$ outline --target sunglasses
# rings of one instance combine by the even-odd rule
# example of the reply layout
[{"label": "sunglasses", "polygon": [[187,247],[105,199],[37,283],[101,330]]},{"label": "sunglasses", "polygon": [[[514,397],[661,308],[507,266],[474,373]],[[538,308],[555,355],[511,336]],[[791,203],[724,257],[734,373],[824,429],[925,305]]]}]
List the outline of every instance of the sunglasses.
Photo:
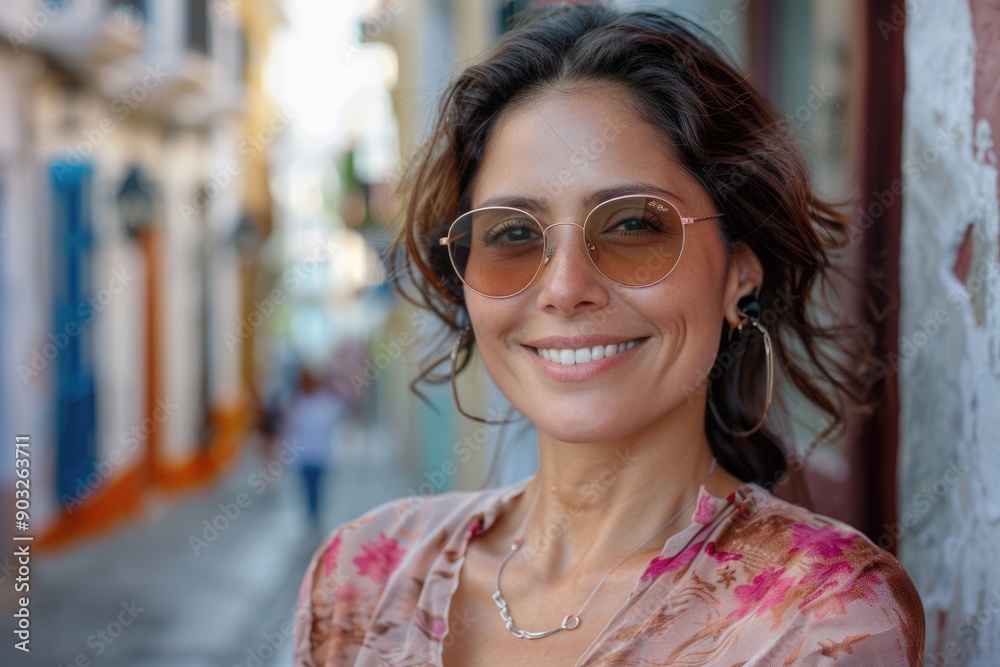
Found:
[{"label": "sunglasses", "polygon": [[488,207],[472,210],[458,217],[451,225],[447,236],[439,239],[439,244],[447,246],[451,262],[459,278],[471,290],[486,297],[503,298],[517,295],[529,286],[542,267],[548,263],[556,249],[546,241],[546,234],[555,227],[568,225],[580,227],[587,254],[598,271],[613,283],[627,287],[648,287],[664,279],[678,263],[684,246],[685,226],[699,221],[723,217],[721,213],[691,218],[682,217],[676,206],[666,199],[645,195],[629,195],[610,199],[596,206],[587,216],[583,224],[557,223],[544,228],[535,217],[519,209],[507,207]]}]

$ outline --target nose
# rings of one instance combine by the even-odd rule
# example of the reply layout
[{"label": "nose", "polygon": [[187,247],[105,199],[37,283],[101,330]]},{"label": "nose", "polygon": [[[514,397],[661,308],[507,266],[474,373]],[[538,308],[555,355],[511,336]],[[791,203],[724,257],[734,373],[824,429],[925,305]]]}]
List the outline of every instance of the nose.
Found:
[{"label": "nose", "polygon": [[568,316],[602,308],[607,305],[609,299],[608,282],[593,263],[584,244],[581,225],[574,223],[558,223],[549,226],[545,231],[545,241],[543,262],[536,279],[539,283],[537,302],[538,308]]}]

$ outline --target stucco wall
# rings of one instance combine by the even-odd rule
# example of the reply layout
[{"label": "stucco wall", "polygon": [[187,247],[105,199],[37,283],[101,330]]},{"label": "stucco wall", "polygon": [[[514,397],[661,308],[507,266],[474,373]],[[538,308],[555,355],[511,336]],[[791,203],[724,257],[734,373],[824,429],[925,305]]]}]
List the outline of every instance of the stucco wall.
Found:
[{"label": "stucco wall", "polygon": [[[990,3],[971,0],[907,0],[906,47],[907,84],[903,150],[903,209],[899,378],[901,403],[900,482],[899,526],[891,528],[901,537],[900,556],[924,600],[927,615],[928,665],[996,665],[1000,651],[1000,490],[1000,332],[997,163],[993,128],[982,106],[984,81],[996,89],[999,39],[984,39],[980,13]],[[977,61],[980,73],[993,68],[992,78],[977,75]]]}]

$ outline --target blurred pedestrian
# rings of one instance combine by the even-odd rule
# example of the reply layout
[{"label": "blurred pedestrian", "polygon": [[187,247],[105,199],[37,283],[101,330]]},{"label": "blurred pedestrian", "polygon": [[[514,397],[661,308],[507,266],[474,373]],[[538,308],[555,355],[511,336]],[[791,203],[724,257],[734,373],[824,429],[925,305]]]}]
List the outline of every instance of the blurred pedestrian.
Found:
[{"label": "blurred pedestrian", "polygon": [[313,530],[320,530],[320,504],[324,480],[331,469],[332,460],[335,456],[336,436],[340,425],[347,411],[346,401],[317,376],[310,368],[304,367],[299,373],[296,389],[285,410],[282,429],[285,439],[292,443],[298,454],[298,465],[304,485],[308,518]]}]

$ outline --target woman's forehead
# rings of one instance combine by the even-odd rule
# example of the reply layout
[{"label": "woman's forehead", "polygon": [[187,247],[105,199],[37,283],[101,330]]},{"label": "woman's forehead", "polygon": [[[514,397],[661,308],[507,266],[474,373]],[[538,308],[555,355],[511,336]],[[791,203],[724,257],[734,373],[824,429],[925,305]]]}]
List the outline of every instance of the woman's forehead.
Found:
[{"label": "woman's forehead", "polygon": [[619,88],[611,86],[588,86],[566,91],[543,91],[503,112],[493,129],[472,187],[472,206],[478,207],[499,197],[521,196],[551,205],[570,200],[582,204],[591,203],[597,193],[633,184],[647,184],[651,187],[630,190],[675,193],[673,199],[684,200],[697,185],[667,148],[664,133],[641,118]]}]

